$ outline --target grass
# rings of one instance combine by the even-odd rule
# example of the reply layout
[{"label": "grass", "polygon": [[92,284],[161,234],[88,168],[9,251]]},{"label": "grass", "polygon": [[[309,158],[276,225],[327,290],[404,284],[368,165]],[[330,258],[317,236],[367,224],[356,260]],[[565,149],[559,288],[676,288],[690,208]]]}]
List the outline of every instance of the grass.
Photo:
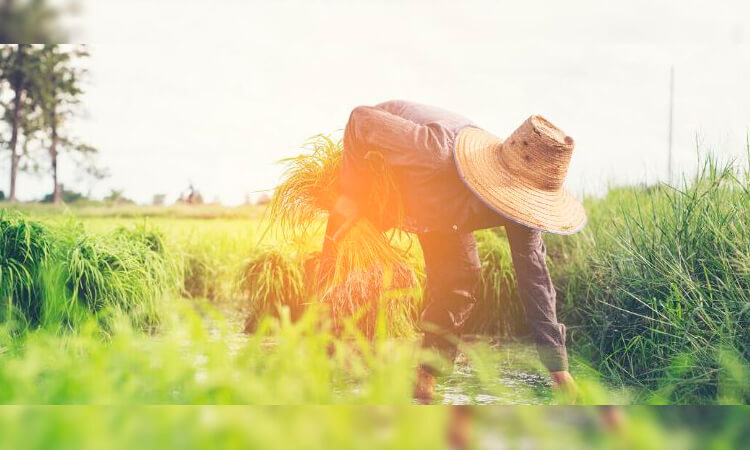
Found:
[{"label": "grass", "polygon": [[174,284],[175,269],[165,252],[159,234],[143,228],[133,229],[119,229],[105,236],[88,234],[79,225],[72,223],[64,227],[51,227],[32,221],[12,212],[4,211],[0,215],[0,246],[2,250],[0,273],[0,322],[11,324],[17,332],[42,326],[67,329],[74,329],[91,315],[105,318],[108,313],[115,310],[126,312],[138,326],[144,329],[153,328],[158,322],[157,301],[165,295]]},{"label": "grass", "polygon": [[[695,178],[685,182],[678,188],[659,186],[640,189],[629,188],[612,190],[606,199],[589,205],[589,211],[593,212],[591,226],[579,236],[565,242],[556,242],[552,251],[563,307],[563,316],[569,321],[571,346],[586,356],[608,378],[644,388],[648,392],[656,392],[661,401],[691,403],[723,398],[720,385],[734,384],[736,388],[731,396],[736,403],[750,401],[750,335],[747,331],[750,317],[750,273],[746,270],[750,246],[750,232],[747,219],[750,215],[750,180],[747,173],[733,163],[723,165],[709,157]],[[728,359],[746,369],[729,369]]]},{"label": "grass", "polygon": [[525,335],[527,331],[523,306],[516,290],[516,279],[511,260],[510,248],[504,230],[500,229],[480,231],[476,233],[477,245],[481,266],[480,283],[477,300],[477,311],[470,320],[467,326],[471,332],[483,333],[508,337],[517,337]]},{"label": "grass", "polygon": [[[56,448],[97,449],[156,449],[169,448],[206,449],[219,448],[318,449],[323,448],[392,449],[415,448],[450,448],[446,439],[450,422],[458,414],[455,408],[337,406],[333,407],[312,406],[292,408],[205,406],[190,408],[162,406],[140,407],[97,407],[73,406],[58,408],[28,406],[0,410],[0,426],[5,430],[0,448],[18,450]],[[602,427],[602,410],[592,408],[494,407],[468,411],[473,433],[473,447],[482,448],[528,447],[556,449],[566,448],[715,449],[741,448],[748,437],[744,425],[748,414],[740,408],[654,408],[634,407],[622,410],[627,427],[619,433]]]},{"label": "grass", "polygon": [[294,253],[286,252],[276,248],[259,248],[247,262],[241,281],[243,297],[247,298],[251,312],[246,323],[245,329],[249,332],[255,331],[257,321],[264,316],[271,314],[279,314],[283,308],[288,308],[291,319],[296,321],[300,318],[306,298],[307,287],[306,283],[313,279],[306,279],[304,271],[304,255],[300,256]]}]

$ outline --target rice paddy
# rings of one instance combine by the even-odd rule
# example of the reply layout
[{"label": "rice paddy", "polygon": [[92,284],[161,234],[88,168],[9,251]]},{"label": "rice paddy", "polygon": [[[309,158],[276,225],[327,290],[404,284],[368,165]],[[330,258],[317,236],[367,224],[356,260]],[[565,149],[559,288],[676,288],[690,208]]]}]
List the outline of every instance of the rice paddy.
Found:
[{"label": "rice paddy", "polygon": [[[361,222],[341,245],[332,279],[320,282],[318,264],[326,206],[306,198],[307,186],[289,194],[299,205],[272,205],[268,211],[237,212],[149,210],[144,218],[131,209],[85,210],[4,209],[0,215],[0,403],[315,404],[410,404],[415,365],[433,356],[418,350],[416,328],[424,280],[419,247],[404,235],[383,236],[372,222]],[[546,237],[551,270],[558,291],[559,313],[568,328],[573,375],[580,381],[582,404],[621,403],[747,403],[750,398],[750,364],[748,328],[750,297],[750,232],[750,187],[746,168],[709,159],[701,172],[678,188],[663,186],[614,188],[606,198],[586,200],[591,222],[583,233],[569,238]],[[450,403],[558,403],[534,354],[523,342],[526,334],[504,231],[488,230],[476,233],[483,267],[479,312],[467,332],[479,336],[466,341],[454,373],[438,381],[439,401]],[[324,152],[334,141],[318,141],[316,151]]]}]

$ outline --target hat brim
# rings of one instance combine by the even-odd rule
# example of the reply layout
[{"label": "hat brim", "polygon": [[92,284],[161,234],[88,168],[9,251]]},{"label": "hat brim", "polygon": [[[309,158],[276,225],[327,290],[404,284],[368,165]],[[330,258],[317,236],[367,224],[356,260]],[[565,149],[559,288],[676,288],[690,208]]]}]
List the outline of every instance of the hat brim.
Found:
[{"label": "hat brim", "polygon": [[586,213],[581,203],[566,189],[562,188],[556,191],[543,190],[525,183],[522,178],[509,173],[498,158],[502,150],[503,140],[479,128],[467,127],[460,131],[454,143],[454,158],[460,175],[465,184],[490,208],[513,221],[533,229],[555,234],[568,235],[578,232],[585,226],[587,218]]}]

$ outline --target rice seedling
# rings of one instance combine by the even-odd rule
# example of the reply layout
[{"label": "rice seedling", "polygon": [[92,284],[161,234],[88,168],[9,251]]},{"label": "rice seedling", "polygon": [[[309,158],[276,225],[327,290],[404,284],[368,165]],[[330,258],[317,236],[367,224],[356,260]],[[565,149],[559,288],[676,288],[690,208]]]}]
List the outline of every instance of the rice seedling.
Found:
[{"label": "rice seedling", "polygon": [[[367,336],[374,334],[374,317],[378,315],[378,302],[389,289],[416,288],[416,276],[406,260],[405,252],[393,246],[394,233],[387,237],[374,224],[396,223],[400,220],[401,208],[393,177],[378,154],[368,155],[373,179],[370,200],[364,207],[366,212],[336,246],[336,256],[330,267],[319,268],[319,282],[313,283],[319,290],[319,300],[329,306],[333,317],[355,317]],[[340,193],[338,183],[343,151],[341,143],[321,134],[308,144],[310,152],[288,160],[288,168],[283,182],[278,186],[269,210],[270,220],[286,234],[309,233],[311,229],[320,224],[325,212],[330,210]],[[409,319],[413,295],[401,299],[404,304],[392,303],[383,310],[402,317],[389,323],[402,323]],[[406,327],[396,326],[401,331]]]},{"label": "rice seedling", "polygon": [[73,235],[65,247],[61,265],[67,275],[66,285],[70,293],[70,303],[81,302],[92,312],[97,313],[105,307],[119,309],[127,313],[137,325],[146,329],[151,329],[158,325],[157,303],[165,293],[174,289],[176,282],[175,269],[164,256],[153,250],[155,234],[135,230],[125,232],[121,231],[110,236],[100,236],[84,234]]},{"label": "rice seedling", "polygon": [[2,246],[0,272],[0,292],[3,304],[0,321],[16,321],[22,324],[20,330],[41,326],[63,329],[73,329],[90,316],[109,313],[105,309],[123,310],[142,328],[153,328],[158,322],[157,301],[175,286],[176,270],[171,261],[164,255],[160,237],[155,231],[143,229],[123,230],[107,235],[87,234],[79,224],[71,223],[52,228],[4,211],[0,219]]},{"label": "rice seedling", "polygon": [[56,249],[53,246],[50,230],[38,223],[25,219],[18,215],[3,210],[0,215],[0,322],[13,321],[20,321],[21,328],[38,324],[41,315],[40,304],[37,300],[41,298],[43,286],[41,273],[48,264]]},{"label": "rice seedling", "polygon": [[[271,223],[278,224],[284,233],[297,233],[309,231],[311,227],[318,225],[325,212],[330,211],[340,194],[339,180],[343,157],[343,146],[341,141],[322,134],[310,140],[304,147],[308,151],[296,157],[282,160],[287,166],[283,181],[276,188],[268,211]],[[370,193],[365,205],[359,205],[365,209],[364,216],[381,228],[400,224],[403,211],[394,176],[386,166],[381,155],[376,152],[371,152],[366,156],[371,174]]]},{"label": "rice seedling", "polygon": [[270,248],[263,248],[256,251],[254,255],[247,261],[240,285],[244,295],[249,301],[250,313],[245,325],[245,332],[254,332],[259,319],[268,314],[277,314],[284,308],[288,308],[292,320],[297,320],[301,315],[306,292],[304,273],[300,259],[293,255],[280,249]]},{"label": "rice seedling", "polygon": [[329,136],[319,135],[308,143],[305,148],[310,152],[283,161],[287,166],[283,182],[276,187],[268,212],[272,223],[277,223],[284,232],[293,232],[306,231],[322,217],[322,213],[331,209],[339,194],[338,180],[342,159],[343,147],[341,141],[335,141]]},{"label": "rice seedling", "polygon": [[[367,270],[353,269],[341,281],[331,284],[329,288],[321,293],[321,302],[329,306],[334,330],[339,331],[352,321],[357,324],[357,329],[369,338],[373,338],[377,333],[404,336],[413,335],[415,311],[418,307],[421,291],[417,284],[413,270],[406,263],[385,268],[381,266],[370,266]],[[378,326],[385,327],[379,331]]]}]

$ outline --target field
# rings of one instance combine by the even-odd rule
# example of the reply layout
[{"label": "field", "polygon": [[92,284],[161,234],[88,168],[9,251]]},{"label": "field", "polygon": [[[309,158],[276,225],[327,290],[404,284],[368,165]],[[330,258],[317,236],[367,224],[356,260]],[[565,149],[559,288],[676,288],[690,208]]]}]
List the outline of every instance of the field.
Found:
[{"label": "field", "polygon": [[[377,325],[370,340],[362,333],[354,316],[334,331],[326,308],[305,296],[305,262],[320,245],[320,238],[295,241],[268,227],[263,208],[197,208],[73,207],[57,210],[33,205],[4,209],[0,216],[2,255],[0,323],[0,403],[213,404],[409,404],[415,364],[433,356],[419,353],[413,323],[419,308],[419,294],[410,295],[408,306],[389,312],[377,308]],[[679,190],[664,186],[615,188],[604,198],[586,200],[591,222],[584,232],[571,238],[546,238],[563,321],[568,324],[573,373],[581,384],[580,404],[621,403],[746,403],[750,397],[749,335],[750,297],[750,195],[746,169],[709,160],[700,174]],[[484,265],[480,320],[475,320],[454,374],[440,380],[438,391],[444,403],[541,404],[557,402],[533,353],[524,342],[523,312],[516,297],[508,247],[502,229],[477,232]],[[408,251],[417,273],[421,273],[419,247],[404,236],[397,244]],[[251,334],[243,334],[247,314],[254,317]]]}]

